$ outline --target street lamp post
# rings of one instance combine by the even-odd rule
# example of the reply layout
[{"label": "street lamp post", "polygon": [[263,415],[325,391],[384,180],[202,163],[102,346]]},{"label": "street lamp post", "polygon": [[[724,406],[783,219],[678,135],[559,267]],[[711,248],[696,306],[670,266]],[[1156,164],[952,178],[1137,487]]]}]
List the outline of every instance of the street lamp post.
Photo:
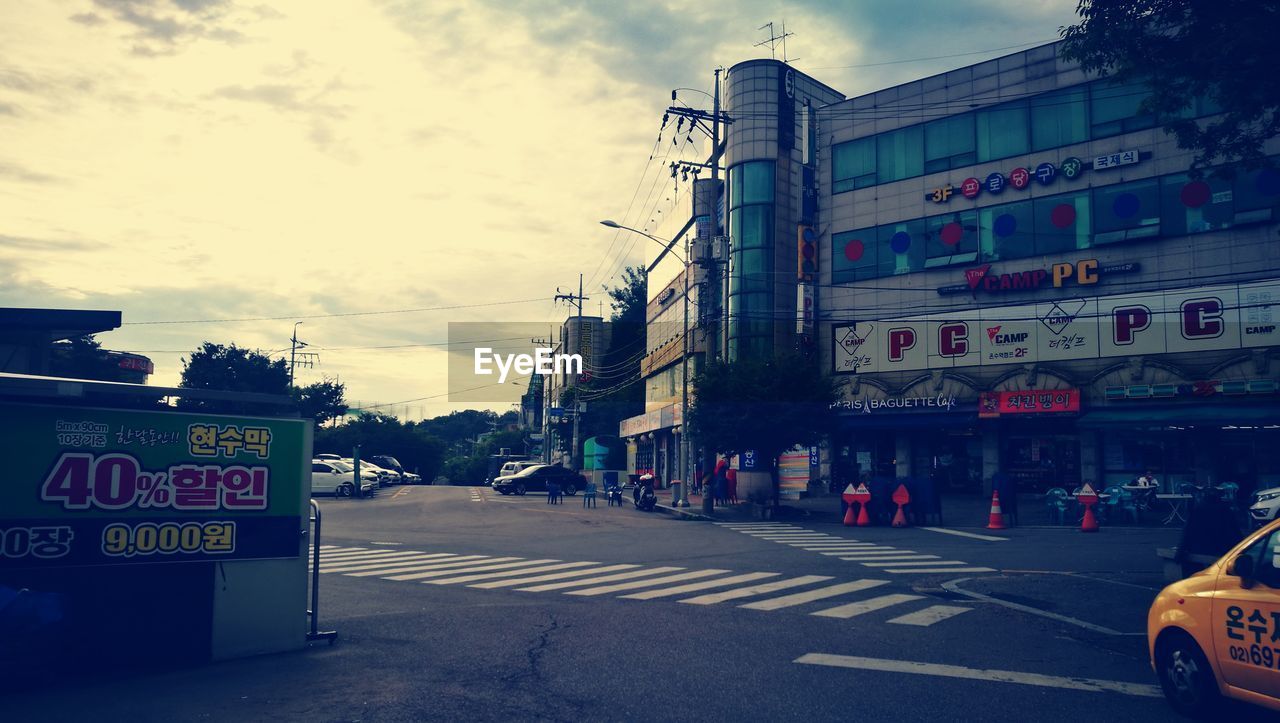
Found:
[{"label": "street lamp post", "polygon": [[679,464],[682,480],[681,497],[676,506],[689,507],[688,495],[691,482],[689,471],[689,451],[688,404],[689,310],[689,275],[691,270],[688,237],[685,237],[684,258],[677,257],[671,248],[675,242],[656,237],[644,231],[619,224],[611,220],[602,220],[601,224],[608,227],[633,232],[646,237],[660,244],[683,264],[683,280],[684,290],[683,297],[682,366],[681,419],[679,450],[680,459]]}]

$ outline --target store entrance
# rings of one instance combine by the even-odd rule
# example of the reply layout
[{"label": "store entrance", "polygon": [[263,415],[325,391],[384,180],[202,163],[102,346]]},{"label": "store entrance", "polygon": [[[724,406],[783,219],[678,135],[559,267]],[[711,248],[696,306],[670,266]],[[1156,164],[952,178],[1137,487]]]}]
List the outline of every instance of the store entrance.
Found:
[{"label": "store entrance", "polygon": [[1000,468],[1002,472],[1016,482],[1020,491],[1041,493],[1051,488],[1063,488],[1070,491],[1080,485],[1080,450],[1078,437],[1074,435],[1045,433],[1039,434],[1011,433],[1004,437]]},{"label": "store entrance", "polygon": [[977,493],[982,490],[982,438],[971,431],[966,433],[921,435],[912,440],[913,459],[912,464],[913,476],[932,479],[934,489],[940,492]]}]

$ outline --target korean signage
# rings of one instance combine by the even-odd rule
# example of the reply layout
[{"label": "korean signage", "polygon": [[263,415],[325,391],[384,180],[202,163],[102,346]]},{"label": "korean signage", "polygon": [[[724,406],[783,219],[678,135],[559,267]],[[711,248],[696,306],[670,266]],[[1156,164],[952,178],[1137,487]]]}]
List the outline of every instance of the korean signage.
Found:
[{"label": "korean signage", "polygon": [[1095,157],[1092,166],[1094,171],[1107,170],[1113,168],[1135,164],[1140,161],[1140,155],[1139,151],[1129,150]]},{"label": "korean signage", "polygon": [[[1058,165],[1046,161],[1033,167],[1014,167],[1007,175],[994,171],[983,178],[971,177],[964,179],[957,188],[949,184],[929,190],[924,196],[925,200],[934,203],[948,203],[956,194],[972,201],[984,192],[993,195],[1000,195],[1005,189],[1010,187],[1016,190],[1025,190],[1034,182],[1041,186],[1050,186],[1060,176],[1071,181],[1080,176],[1085,167],[1084,161],[1076,157],[1068,157]],[[1137,158],[1138,152],[1129,152]]]},{"label": "korean signage", "polygon": [[1280,279],[1261,282],[1071,299],[1027,304],[960,310],[948,313],[837,324],[833,327],[833,370],[837,373],[886,372],[1188,352],[1280,346]]},{"label": "korean signage", "polygon": [[1080,392],[1076,388],[1066,390],[1038,390],[983,392],[979,394],[979,418],[991,418],[1012,414],[1080,412]]},{"label": "korean signage", "polygon": [[1086,259],[1078,261],[1055,263],[1047,269],[1041,268],[999,272],[992,271],[990,263],[965,270],[965,282],[937,288],[939,295],[951,295],[969,292],[975,295],[979,292],[995,294],[1010,292],[1038,290],[1044,288],[1061,288],[1073,285],[1086,286],[1097,284],[1102,276],[1136,273],[1142,269],[1138,262],[1127,262],[1101,266],[1097,259]]},{"label": "korean signage", "polygon": [[7,459],[6,480],[0,487],[0,568],[71,566],[296,557],[299,553],[303,493],[305,421],[154,412],[0,404],[0,434],[13,449],[23,450]]},{"label": "korean signage", "polygon": [[1220,395],[1236,396],[1243,395],[1265,395],[1276,394],[1280,389],[1280,382],[1269,379],[1256,379],[1252,380],[1207,380],[1183,383],[1140,384],[1121,386],[1110,386],[1105,389],[1105,398],[1109,401],[1140,399],[1183,398],[1205,398]]}]

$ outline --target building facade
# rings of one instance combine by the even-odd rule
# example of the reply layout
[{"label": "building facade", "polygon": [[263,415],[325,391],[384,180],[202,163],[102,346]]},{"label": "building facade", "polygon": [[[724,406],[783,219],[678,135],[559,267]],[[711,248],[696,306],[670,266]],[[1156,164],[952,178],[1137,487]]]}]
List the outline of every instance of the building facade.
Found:
[{"label": "building facade", "polygon": [[[1053,43],[851,99],[777,60],[753,60],[735,65],[725,77],[724,204],[729,245],[728,283],[703,300],[727,304],[727,324],[710,342],[732,359],[800,345],[844,381],[840,429],[811,474],[841,483],[864,476],[932,478],[941,489],[988,491],[993,475],[1006,474],[1027,490],[1123,483],[1150,469],[1167,489],[1185,483],[1235,482],[1246,489],[1280,485],[1280,397],[1280,178],[1274,169],[1245,170],[1228,177],[1187,175],[1193,157],[1139,107],[1148,90],[1082,72]],[[1219,112],[1210,101],[1191,98],[1185,116],[1206,119]],[[652,363],[644,372],[656,386],[672,365]],[[1264,151],[1280,157],[1280,139],[1271,139]]]}]

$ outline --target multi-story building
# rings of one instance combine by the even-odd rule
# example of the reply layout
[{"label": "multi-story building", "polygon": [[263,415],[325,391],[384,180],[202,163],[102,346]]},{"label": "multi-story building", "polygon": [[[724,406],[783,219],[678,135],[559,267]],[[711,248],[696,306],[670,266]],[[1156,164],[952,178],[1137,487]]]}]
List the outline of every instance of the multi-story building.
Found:
[{"label": "multi-story building", "polygon": [[[846,380],[839,431],[815,476],[857,477],[862,474],[933,479],[945,488],[981,490],[1000,472],[1031,488],[1126,482],[1150,468],[1166,486],[1192,482],[1280,485],[1280,460],[1268,452],[1280,444],[1280,173],[1272,169],[1243,170],[1229,178],[1188,176],[1192,156],[1139,107],[1148,90],[1091,75],[1062,59],[1057,42],[850,99],[776,60],[752,60],[731,67],[725,82],[728,235],[731,243],[726,348],[730,358],[812,343],[822,363]],[[1207,99],[1191,98],[1185,115],[1208,118],[1219,111]],[[1264,150],[1280,156],[1280,139],[1271,139]]]}]

